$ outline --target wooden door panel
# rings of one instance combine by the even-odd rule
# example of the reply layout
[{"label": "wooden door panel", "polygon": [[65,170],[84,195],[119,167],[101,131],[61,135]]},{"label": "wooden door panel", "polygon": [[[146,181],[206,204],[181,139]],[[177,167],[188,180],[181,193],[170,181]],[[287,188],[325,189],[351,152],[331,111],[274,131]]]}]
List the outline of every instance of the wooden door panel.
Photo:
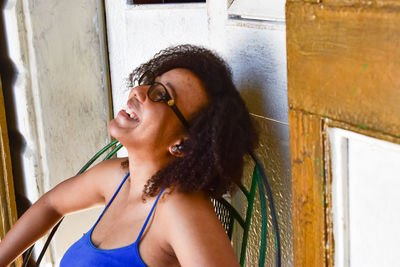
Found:
[{"label": "wooden door panel", "polygon": [[292,175],[292,207],[294,259],[296,266],[324,266],[325,244],[325,206],[323,149],[322,140],[322,119],[318,116],[303,113],[298,111],[290,110],[289,113],[290,143]]},{"label": "wooden door panel", "polygon": [[[17,215],[15,197],[13,179],[11,165],[11,157],[9,147],[8,134],[6,120],[5,110],[2,87],[0,77],[0,168],[1,172],[0,181],[0,240],[4,238],[5,235],[11,227],[17,220]],[[16,263],[18,267],[22,264],[21,259],[18,259]]]}]

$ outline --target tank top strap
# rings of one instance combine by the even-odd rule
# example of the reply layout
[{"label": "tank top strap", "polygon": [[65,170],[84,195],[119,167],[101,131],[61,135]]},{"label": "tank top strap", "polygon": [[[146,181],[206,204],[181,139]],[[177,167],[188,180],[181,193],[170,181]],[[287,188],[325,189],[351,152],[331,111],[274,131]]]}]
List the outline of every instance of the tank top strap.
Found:
[{"label": "tank top strap", "polygon": [[135,243],[137,243],[141,238],[151,217],[153,213],[157,203],[160,197],[165,189],[166,188],[163,188],[158,195],[154,204],[153,205],[151,210],[148,216],[147,217],[145,222],[143,226]]},{"label": "tank top strap", "polygon": [[129,177],[130,173],[128,172],[119,186],[110,200],[104,209],[101,214],[98,218],[94,225],[93,226],[92,228],[93,230],[101,218],[112,202],[120,190],[122,186],[128,177]]}]

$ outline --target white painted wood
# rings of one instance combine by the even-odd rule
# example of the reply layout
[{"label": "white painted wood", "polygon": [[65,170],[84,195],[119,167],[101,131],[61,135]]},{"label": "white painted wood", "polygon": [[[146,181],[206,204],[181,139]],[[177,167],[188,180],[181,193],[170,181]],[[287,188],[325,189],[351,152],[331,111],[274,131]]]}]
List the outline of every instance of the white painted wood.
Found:
[{"label": "white painted wood", "polygon": [[[400,266],[400,261],[397,256],[398,244],[400,237],[400,214],[396,211],[400,210],[400,196],[398,192],[400,185],[400,145],[395,144],[340,129],[329,129],[330,141],[334,150],[332,154],[333,170],[333,184],[336,189],[333,193],[334,215],[334,225],[335,247],[335,260],[336,266]],[[349,146],[342,145],[347,142]],[[348,216],[345,215],[348,210]]]},{"label": "white painted wood", "polygon": [[329,129],[329,134],[331,147],[330,147],[332,159],[332,195],[333,201],[332,205],[333,219],[333,227],[335,242],[335,257],[334,261],[336,266],[349,267],[349,232],[348,195],[348,139],[340,134],[339,130],[336,128]]},{"label": "white painted wood", "polygon": [[251,19],[273,21],[285,21],[285,0],[234,0],[228,9],[228,14],[232,16],[237,16],[244,19]]}]

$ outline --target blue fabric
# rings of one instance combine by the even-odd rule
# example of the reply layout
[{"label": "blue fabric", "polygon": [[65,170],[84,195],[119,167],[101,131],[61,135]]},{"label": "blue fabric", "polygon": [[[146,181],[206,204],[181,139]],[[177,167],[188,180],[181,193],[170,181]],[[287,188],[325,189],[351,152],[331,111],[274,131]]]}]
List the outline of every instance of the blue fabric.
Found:
[{"label": "blue fabric", "polygon": [[150,218],[161,195],[165,188],[160,192],[144,224],[136,241],[128,246],[112,249],[100,249],[94,246],[91,240],[91,235],[95,227],[121,188],[123,184],[130,174],[128,173],[101,214],[92,228],[67,250],[60,263],[60,267],[83,267],[94,266],[98,267],[125,266],[130,266],[147,267],[139,255],[138,245],[141,238]]}]

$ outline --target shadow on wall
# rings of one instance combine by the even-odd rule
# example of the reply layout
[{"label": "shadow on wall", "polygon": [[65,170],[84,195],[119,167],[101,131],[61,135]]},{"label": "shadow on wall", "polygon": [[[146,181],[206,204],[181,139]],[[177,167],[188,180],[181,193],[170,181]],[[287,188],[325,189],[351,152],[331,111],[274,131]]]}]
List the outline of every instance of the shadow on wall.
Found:
[{"label": "shadow on wall", "polygon": [[[13,95],[13,85],[17,76],[14,65],[9,56],[8,51],[8,47],[5,29],[3,10],[5,6],[5,0],[0,0],[0,5],[1,9],[0,16],[0,72],[4,99],[7,124],[12,166],[16,202],[18,217],[21,217],[22,215],[32,204],[25,196],[24,182],[23,179],[21,154],[22,154],[26,145],[24,138],[17,129],[16,118],[16,110]],[[34,266],[34,262],[32,258],[28,266]]]},{"label": "shadow on wall", "polygon": [[[9,57],[8,52],[8,48],[4,22],[3,11],[0,14],[0,72],[2,80],[4,98],[9,139],[10,143],[10,150],[12,159],[12,167],[18,212],[18,216],[21,216],[25,211],[25,210],[31,206],[30,201],[23,196],[25,195],[22,169],[22,162],[20,156],[24,150],[26,143],[23,136],[20,133],[17,128],[16,119],[16,110],[13,95],[13,85],[16,79],[16,72],[13,63]],[[0,0],[1,11],[3,9],[5,4],[5,0]]]},{"label": "shadow on wall", "polygon": [[250,112],[275,120],[287,123],[288,119],[287,83],[285,31],[281,29],[267,30],[269,29],[243,29],[239,27],[238,31],[230,33],[231,38],[230,42],[236,45],[229,47],[227,57],[234,73],[234,81],[240,91],[246,102],[252,105],[248,107]]}]

